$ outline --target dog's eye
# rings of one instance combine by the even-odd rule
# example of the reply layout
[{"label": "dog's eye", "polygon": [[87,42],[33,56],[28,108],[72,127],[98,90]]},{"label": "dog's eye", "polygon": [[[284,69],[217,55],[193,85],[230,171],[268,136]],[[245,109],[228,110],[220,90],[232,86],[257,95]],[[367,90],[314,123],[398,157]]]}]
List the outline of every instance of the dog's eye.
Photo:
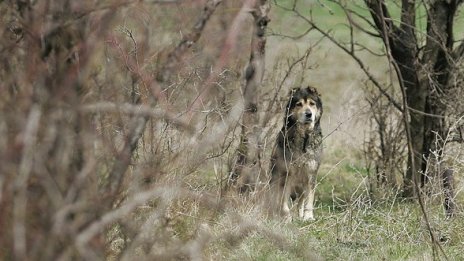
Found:
[{"label": "dog's eye", "polygon": [[313,106],[317,104],[313,101],[310,101],[310,106]]},{"label": "dog's eye", "polygon": [[299,107],[303,106],[303,103],[302,102],[298,102],[297,101],[296,106]]}]

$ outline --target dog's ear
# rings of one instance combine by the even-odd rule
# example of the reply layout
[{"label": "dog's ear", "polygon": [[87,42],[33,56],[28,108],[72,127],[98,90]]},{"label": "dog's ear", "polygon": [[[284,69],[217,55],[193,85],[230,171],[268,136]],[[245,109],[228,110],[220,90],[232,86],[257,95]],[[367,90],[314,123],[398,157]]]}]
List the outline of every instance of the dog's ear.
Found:
[{"label": "dog's ear", "polygon": [[321,97],[320,93],[319,93],[315,87],[309,86],[308,85],[307,89],[309,93],[312,93],[319,97]]},{"label": "dog's ear", "polygon": [[292,88],[289,92],[288,96],[291,97],[293,97],[295,93],[299,91],[300,89],[300,87],[296,87]]}]

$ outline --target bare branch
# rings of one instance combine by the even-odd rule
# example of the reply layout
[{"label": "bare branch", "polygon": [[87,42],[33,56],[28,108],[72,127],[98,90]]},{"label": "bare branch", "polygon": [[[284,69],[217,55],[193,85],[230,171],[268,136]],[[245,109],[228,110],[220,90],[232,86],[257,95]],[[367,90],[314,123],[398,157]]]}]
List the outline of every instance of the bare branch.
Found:
[{"label": "bare branch", "polygon": [[157,81],[162,82],[166,82],[171,76],[175,67],[182,59],[182,57],[190,47],[198,41],[208,21],[218,5],[223,1],[221,0],[208,0],[205,5],[202,12],[198,18],[197,21],[190,31],[190,33],[184,35],[182,40],[178,44],[167,56],[167,60],[157,72]]},{"label": "bare branch", "polygon": [[151,199],[156,198],[160,198],[164,200],[170,201],[178,196],[180,192],[179,188],[171,186],[161,186],[151,190],[138,193],[120,207],[111,211],[107,213],[99,219],[89,225],[86,229],[79,233],[76,239],[76,246],[82,256],[89,257],[88,253],[89,254],[87,245],[90,240],[98,234],[102,232],[105,227],[114,222],[126,216],[130,213],[137,207]]},{"label": "bare branch", "polygon": [[137,147],[138,141],[142,137],[148,118],[140,116],[137,116],[132,119],[130,126],[130,129],[125,139],[125,143],[123,148],[119,152],[116,156],[115,161],[109,176],[109,189],[110,195],[114,195],[119,192],[120,186],[123,179],[125,173],[130,165],[133,153]]},{"label": "bare branch", "polygon": [[[297,65],[309,57],[309,55],[312,49],[312,46],[310,46],[301,57],[298,58],[293,62],[290,65],[280,83],[278,86],[272,99],[269,103],[267,107],[266,111],[270,111],[271,109],[274,105],[284,84],[287,79],[291,74],[296,66]],[[266,118],[264,119],[263,124],[266,124],[269,120],[271,116],[271,114],[266,114]]]},{"label": "bare branch", "polygon": [[461,41],[460,45],[456,48],[455,49],[452,54],[453,58],[456,60],[460,59],[460,58],[464,57],[464,40],[462,41]]},{"label": "bare branch", "polygon": [[[364,2],[368,7],[377,29],[382,38],[387,39],[390,43],[392,40],[391,33],[399,30],[394,24],[392,19],[386,6],[383,0],[365,0]],[[384,31],[384,25],[387,28]]]},{"label": "bare branch", "polygon": [[353,19],[352,15],[360,19],[365,23],[372,28],[376,29],[376,27],[372,22],[372,21],[365,16],[349,8],[342,3],[343,2],[337,1],[332,0],[330,1],[340,6],[340,8],[344,11],[349,23],[357,29],[369,35],[378,38],[382,37],[378,34],[374,33],[370,31],[360,24],[354,19]]},{"label": "bare branch", "polygon": [[32,169],[34,158],[34,148],[37,138],[37,134],[42,113],[41,108],[35,103],[30,110],[23,136],[23,147],[22,158],[19,167],[18,177],[15,179],[14,188],[16,195],[13,202],[14,206],[13,212],[14,222],[13,226],[14,236],[14,254],[17,260],[27,260],[26,232],[26,224],[27,196],[28,190],[27,185]]},{"label": "bare branch", "polygon": [[223,45],[220,55],[213,67],[212,72],[216,72],[210,74],[208,78],[204,81],[203,85],[204,87],[200,90],[200,94],[196,97],[189,107],[188,112],[190,118],[193,117],[193,113],[206,101],[212,87],[217,78],[217,72],[222,72],[228,60],[235,50],[241,29],[249,14],[249,11],[253,9],[254,4],[256,0],[245,0],[240,10],[230,25],[228,33]]},{"label": "bare branch", "polygon": [[165,120],[172,123],[176,126],[181,128],[191,133],[193,132],[193,128],[186,122],[180,118],[180,116],[175,115],[165,110],[158,108],[152,108],[145,105],[139,104],[136,105],[127,103],[121,104],[117,104],[109,102],[98,102],[98,103],[83,105],[80,107],[83,112],[97,113],[95,112],[121,113],[125,113],[130,115],[137,116],[150,117],[157,120]]},{"label": "bare branch", "polygon": [[402,112],[403,110],[402,106],[387,92],[372,74],[371,74],[366,66],[360,58],[353,52],[349,49],[344,46],[329,34],[314,24],[313,23],[314,28],[327,38],[338,47],[348,54],[355,60],[366,75],[369,79],[380,92],[393,104],[395,108]]}]

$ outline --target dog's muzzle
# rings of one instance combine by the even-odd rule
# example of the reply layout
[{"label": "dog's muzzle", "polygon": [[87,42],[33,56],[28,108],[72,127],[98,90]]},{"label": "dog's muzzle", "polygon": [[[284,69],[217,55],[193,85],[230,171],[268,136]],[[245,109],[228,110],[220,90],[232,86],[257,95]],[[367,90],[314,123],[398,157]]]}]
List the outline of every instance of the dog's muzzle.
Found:
[{"label": "dog's muzzle", "polygon": [[305,113],[305,123],[309,123],[312,122],[313,118],[312,117],[312,112],[309,110],[308,109]]}]

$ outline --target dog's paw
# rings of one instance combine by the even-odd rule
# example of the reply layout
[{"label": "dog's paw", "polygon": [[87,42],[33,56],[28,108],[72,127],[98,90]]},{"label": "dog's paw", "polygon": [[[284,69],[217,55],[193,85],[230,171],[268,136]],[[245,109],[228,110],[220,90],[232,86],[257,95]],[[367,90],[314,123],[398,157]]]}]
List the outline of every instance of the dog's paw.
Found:
[{"label": "dog's paw", "polygon": [[316,220],[312,214],[310,215],[305,215],[302,220],[305,222],[314,221]]},{"label": "dog's paw", "polygon": [[293,219],[292,215],[285,215],[283,218],[283,222],[286,223],[291,223]]}]

